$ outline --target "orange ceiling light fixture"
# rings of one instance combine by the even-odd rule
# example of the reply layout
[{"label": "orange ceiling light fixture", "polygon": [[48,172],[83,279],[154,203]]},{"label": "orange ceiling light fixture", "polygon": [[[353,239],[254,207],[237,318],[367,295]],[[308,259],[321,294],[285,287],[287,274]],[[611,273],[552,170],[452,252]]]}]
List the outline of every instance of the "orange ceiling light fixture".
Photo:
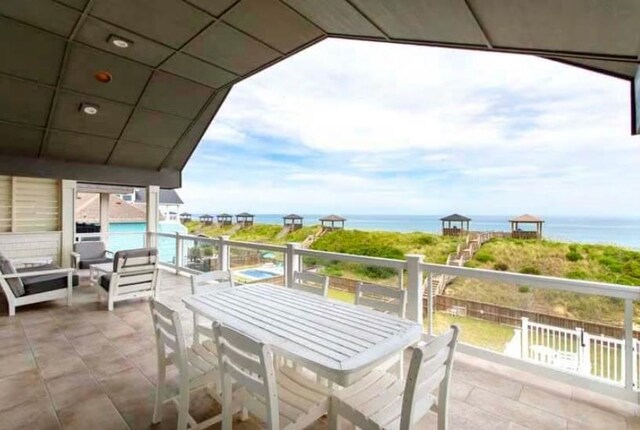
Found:
[{"label": "orange ceiling light fixture", "polygon": [[103,83],[107,83],[111,82],[112,78],[113,78],[110,72],[106,71],[99,71],[94,74],[97,81]]}]

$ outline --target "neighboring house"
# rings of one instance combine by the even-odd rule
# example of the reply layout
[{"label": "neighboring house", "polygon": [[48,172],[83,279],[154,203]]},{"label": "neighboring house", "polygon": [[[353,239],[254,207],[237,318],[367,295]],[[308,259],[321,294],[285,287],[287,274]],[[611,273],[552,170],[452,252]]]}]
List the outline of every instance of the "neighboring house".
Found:
[{"label": "neighboring house", "polygon": [[[159,195],[159,211],[162,219],[166,221],[180,222],[179,216],[180,208],[184,203],[176,191],[172,189],[161,189]],[[119,196],[125,201],[129,202],[144,210],[146,202],[146,189],[135,188],[133,193]]]}]

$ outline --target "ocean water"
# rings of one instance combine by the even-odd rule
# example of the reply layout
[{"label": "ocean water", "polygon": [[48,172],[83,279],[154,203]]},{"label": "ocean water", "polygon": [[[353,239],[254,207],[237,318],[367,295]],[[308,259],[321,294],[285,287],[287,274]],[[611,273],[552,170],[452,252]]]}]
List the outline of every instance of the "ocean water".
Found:
[{"label": "ocean water", "polygon": [[[570,242],[612,244],[635,249],[640,249],[640,217],[614,218],[556,216],[542,216],[545,221],[543,228],[543,236],[547,239]],[[347,219],[345,227],[351,229],[409,232],[416,231],[439,233],[441,229],[440,216],[430,215],[348,215],[340,214]],[[508,215],[489,216],[485,215],[465,215],[471,218],[470,229],[474,231],[509,231]],[[256,216],[256,223],[282,224],[282,214],[261,214]],[[318,220],[322,215],[315,214],[302,214],[305,225],[320,223]]]}]

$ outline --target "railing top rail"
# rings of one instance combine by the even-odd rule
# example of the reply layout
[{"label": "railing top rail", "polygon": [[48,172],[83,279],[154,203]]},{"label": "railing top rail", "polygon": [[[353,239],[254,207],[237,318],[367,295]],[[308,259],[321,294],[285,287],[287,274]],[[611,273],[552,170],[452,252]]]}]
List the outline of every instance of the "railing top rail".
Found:
[{"label": "railing top rail", "polygon": [[517,285],[524,285],[536,288],[540,288],[560,290],[578,293],[633,300],[640,300],[640,287],[635,287],[599,282],[568,279],[545,276],[496,271],[483,269],[459,267],[428,263],[421,264],[423,270],[437,274],[443,274],[497,282],[502,282]]},{"label": "railing top rail", "polygon": [[407,265],[406,261],[375,257],[356,255],[330,252],[296,248],[294,251],[295,254],[303,256],[319,258],[319,259],[340,261],[361,264],[391,268],[399,270],[406,269]]}]

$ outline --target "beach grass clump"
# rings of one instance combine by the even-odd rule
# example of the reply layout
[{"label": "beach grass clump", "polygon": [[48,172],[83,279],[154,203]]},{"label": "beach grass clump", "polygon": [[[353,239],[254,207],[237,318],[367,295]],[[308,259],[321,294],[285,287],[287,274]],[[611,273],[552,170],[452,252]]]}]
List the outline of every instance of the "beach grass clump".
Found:
[{"label": "beach grass clump", "polygon": [[493,269],[499,271],[507,271],[509,270],[509,266],[506,263],[502,262],[498,262],[493,265]]},{"label": "beach grass clump", "polygon": [[482,263],[486,263],[491,261],[495,261],[495,258],[488,252],[480,250],[475,254],[473,258],[478,261]]},{"label": "beach grass clump", "polygon": [[540,270],[535,267],[529,266],[525,266],[527,267],[523,267],[520,271],[521,274],[540,275],[542,275],[541,274]]}]

